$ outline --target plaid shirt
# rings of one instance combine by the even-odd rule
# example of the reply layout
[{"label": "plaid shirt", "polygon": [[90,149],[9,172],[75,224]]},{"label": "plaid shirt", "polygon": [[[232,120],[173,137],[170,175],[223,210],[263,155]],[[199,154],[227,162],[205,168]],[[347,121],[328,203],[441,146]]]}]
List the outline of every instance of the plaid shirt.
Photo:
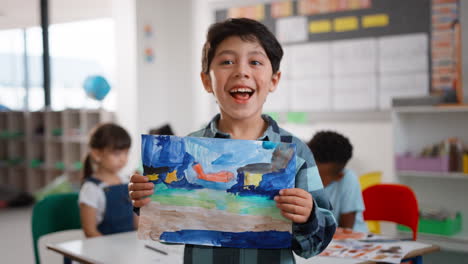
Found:
[{"label": "plaid shirt", "polygon": [[[293,235],[292,248],[278,249],[253,249],[231,248],[191,245],[185,245],[184,260],[184,264],[215,264],[219,263],[226,264],[256,263],[275,264],[280,264],[295,263],[292,250],[298,255],[305,258],[317,255],[326,248],[333,236],[336,228],[336,223],[333,215],[331,205],[323,190],[323,185],[318,170],[311,152],[307,146],[299,139],[288,132],[280,128],[272,118],[264,114],[262,117],[268,123],[268,127],[264,134],[257,140],[266,141],[292,143],[296,144],[297,158],[296,156],[297,168],[297,172],[295,180],[295,187],[304,189],[311,193],[314,200],[314,206],[310,217],[306,223],[302,224],[297,224],[293,223]],[[230,135],[222,132],[217,129],[217,124],[220,116],[218,113],[205,128],[190,134],[189,136],[199,137],[222,138],[230,138]]]}]

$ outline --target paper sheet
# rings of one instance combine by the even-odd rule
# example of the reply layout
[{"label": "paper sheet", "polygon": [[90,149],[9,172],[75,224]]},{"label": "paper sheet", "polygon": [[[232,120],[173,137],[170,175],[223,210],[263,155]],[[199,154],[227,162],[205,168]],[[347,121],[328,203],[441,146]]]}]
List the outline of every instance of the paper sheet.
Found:
[{"label": "paper sheet", "polygon": [[296,80],[290,81],[291,87],[291,98],[290,109],[293,111],[325,111],[331,109],[331,80],[328,78],[318,78],[300,80]]},{"label": "paper sheet", "polygon": [[362,38],[360,39],[346,40],[334,41],[331,46],[332,48],[332,68],[333,76],[343,76],[368,73],[375,73],[377,66],[377,38]]},{"label": "paper sheet", "polygon": [[303,16],[298,16],[294,17],[282,18],[276,20],[276,35],[279,41],[283,43],[303,42],[307,40],[308,38],[307,22],[307,18]]},{"label": "paper sheet", "polygon": [[426,33],[416,33],[418,34],[396,35],[398,36],[383,37],[379,38],[379,71],[383,73],[397,73],[420,72],[427,72],[429,67],[428,36]]},{"label": "paper sheet", "polygon": [[151,196],[151,202],[140,210],[138,233],[138,239],[162,241],[166,242],[241,248],[286,248],[291,246],[292,226],[291,221],[283,217],[274,200],[280,189],[293,188],[296,170],[295,145],[265,141],[147,135],[142,135],[142,158],[144,173],[154,185],[154,192]]},{"label": "paper sheet", "polygon": [[362,74],[360,75],[342,77],[338,77],[333,80],[333,91],[332,108],[335,110],[354,110],[377,109],[377,83],[376,76],[372,74]]},{"label": "paper sheet", "polygon": [[315,43],[296,45],[291,48],[292,55],[290,63],[295,66],[291,76],[294,79],[302,79],[309,78],[317,76],[323,78],[331,78],[331,48],[330,44],[325,42],[326,43]]},{"label": "paper sheet", "polygon": [[391,102],[392,98],[397,97],[421,96],[429,94],[429,88],[430,90],[428,72],[422,73],[396,74],[385,74],[380,76],[380,81],[379,88],[380,86],[379,97],[379,107],[382,109],[389,109],[391,106]]}]

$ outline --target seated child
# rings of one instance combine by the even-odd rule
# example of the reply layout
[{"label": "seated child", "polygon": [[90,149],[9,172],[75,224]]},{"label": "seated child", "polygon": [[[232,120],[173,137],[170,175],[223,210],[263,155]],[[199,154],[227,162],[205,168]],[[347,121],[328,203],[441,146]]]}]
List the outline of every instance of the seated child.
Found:
[{"label": "seated child", "polygon": [[82,227],[86,237],[92,237],[134,230],[136,227],[137,219],[132,210],[132,205],[128,195],[128,189],[127,184],[122,183],[118,173],[126,164],[128,159],[128,153],[131,143],[131,139],[126,130],[116,124],[101,124],[92,132],[88,146],[90,151],[85,159],[84,166],[82,186],[79,195],[79,202],[81,221]]},{"label": "seated child", "polygon": [[354,172],[344,167],[352,156],[352,152],[353,148],[348,139],[342,135],[331,131],[322,131],[315,134],[308,144],[309,147],[313,153],[326,193],[333,207],[333,212],[339,227],[352,229],[359,232],[367,232],[367,228],[362,215],[364,209],[364,205],[360,185],[357,177]]},{"label": "seated child", "polygon": [[[224,138],[294,143],[297,149],[297,167],[295,179],[295,188],[283,189],[275,198],[276,204],[285,218],[291,220],[293,235],[290,248],[275,249],[233,248],[192,245],[185,245],[184,263],[295,263],[293,251],[300,256],[307,258],[318,254],[325,249],[331,240],[337,226],[331,211],[331,206],[324,192],[322,183],[312,155],[308,147],[295,136],[279,127],[271,117],[262,114],[263,106],[269,93],[275,91],[281,76],[279,68],[283,52],[282,47],[273,34],[260,22],[244,18],[237,18],[213,24],[209,29],[202,53],[202,65],[201,80],[206,91],[214,96],[219,107],[219,112],[206,127],[189,135],[197,137]],[[148,196],[154,193],[154,186],[145,175],[134,174],[129,185],[129,192],[135,207],[141,207],[151,202]]]}]

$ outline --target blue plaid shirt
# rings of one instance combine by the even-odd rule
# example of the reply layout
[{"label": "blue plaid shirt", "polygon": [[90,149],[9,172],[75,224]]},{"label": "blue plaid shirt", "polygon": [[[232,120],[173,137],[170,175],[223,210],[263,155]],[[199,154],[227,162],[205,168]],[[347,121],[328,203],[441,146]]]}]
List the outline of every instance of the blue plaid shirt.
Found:
[{"label": "blue plaid shirt", "polygon": [[[297,172],[295,180],[295,187],[304,189],[311,193],[314,200],[314,206],[310,217],[306,223],[302,224],[297,224],[293,223],[293,233],[292,248],[278,249],[254,249],[232,248],[191,245],[185,245],[184,260],[184,264],[215,264],[219,263],[228,264],[254,263],[279,264],[295,263],[292,251],[301,257],[308,258],[317,255],[325,249],[333,237],[336,227],[336,223],[333,215],[331,205],[323,190],[323,185],[318,170],[311,152],[307,146],[299,139],[288,132],[280,128],[272,118],[266,115],[261,116],[268,124],[268,128],[258,140],[265,141],[292,143],[296,144],[297,155],[296,159],[297,165]],[[196,137],[223,138],[230,138],[230,135],[222,132],[217,129],[217,124],[220,116],[218,113],[206,127],[189,135]]]}]

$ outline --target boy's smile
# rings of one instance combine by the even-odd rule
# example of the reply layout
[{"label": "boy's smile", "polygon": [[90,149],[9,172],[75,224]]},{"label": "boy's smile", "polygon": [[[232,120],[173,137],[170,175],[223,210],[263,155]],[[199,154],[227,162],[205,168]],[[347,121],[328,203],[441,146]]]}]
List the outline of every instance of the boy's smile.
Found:
[{"label": "boy's smile", "polygon": [[252,41],[244,40],[237,36],[231,36],[222,41],[217,48],[213,59],[210,66],[209,74],[202,73],[201,77],[205,88],[208,92],[213,93],[219,106],[222,117],[237,120],[250,120],[261,119],[262,107],[269,93],[274,91],[280,78],[280,73],[273,74],[271,63],[265,51],[258,41],[254,40]]}]

